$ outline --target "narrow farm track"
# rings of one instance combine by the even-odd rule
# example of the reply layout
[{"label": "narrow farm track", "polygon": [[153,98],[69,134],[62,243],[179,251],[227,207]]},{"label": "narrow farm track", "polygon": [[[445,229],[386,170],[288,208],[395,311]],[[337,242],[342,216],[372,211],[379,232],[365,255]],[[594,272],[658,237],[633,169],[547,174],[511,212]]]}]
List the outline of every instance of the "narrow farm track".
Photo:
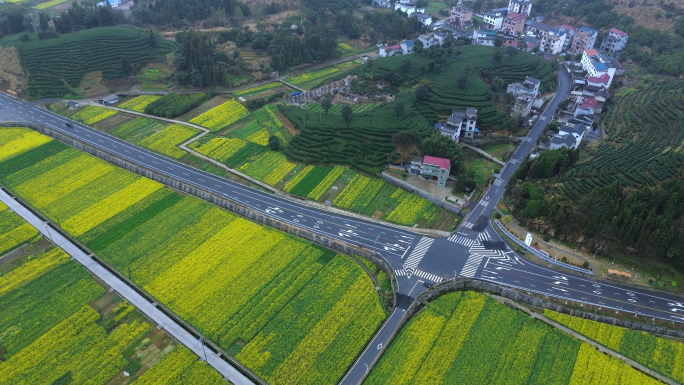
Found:
[{"label": "narrow farm track", "polygon": [[[684,322],[684,299],[669,294],[600,282],[586,276],[562,273],[541,267],[521,259],[501,239],[489,220],[495,205],[502,195],[508,180],[533,147],[559,104],[569,92],[569,82],[565,73],[559,72],[559,89],[547,108],[505,167],[502,173],[452,237],[428,240],[419,234],[339,214],[333,214],[252,189],[196,169],[59,116],[29,103],[25,103],[0,93],[0,120],[31,123],[43,125],[117,157],[173,179],[201,188],[280,221],[350,244],[373,250],[383,257],[394,269],[398,288],[398,299],[397,307],[341,382],[351,384],[360,383],[394,331],[401,325],[403,314],[416,296],[427,289],[427,284],[435,284],[460,276],[466,276],[552,297],[591,304],[611,309],[674,322]],[[64,127],[66,122],[72,122],[73,128]]]}]

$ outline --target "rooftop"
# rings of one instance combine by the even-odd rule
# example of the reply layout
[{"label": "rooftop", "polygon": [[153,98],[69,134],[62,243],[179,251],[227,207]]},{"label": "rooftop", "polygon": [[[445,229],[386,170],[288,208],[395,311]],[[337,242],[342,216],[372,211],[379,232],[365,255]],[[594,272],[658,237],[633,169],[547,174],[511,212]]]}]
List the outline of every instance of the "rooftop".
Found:
[{"label": "rooftop", "polygon": [[529,76],[528,75],[525,79],[526,82],[539,83],[540,83],[540,80],[536,78]]},{"label": "rooftop", "polygon": [[597,34],[597,31],[584,26],[583,26],[579,28],[579,32],[580,31],[592,34]]},{"label": "rooftop", "polygon": [[510,12],[507,17],[508,19],[517,21],[520,20],[524,20],[525,18],[525,16],[521,14],[513,12]]},{"label": "rooftop", "polygon": [[594,62],[593,65],[596,71],[603,71],[609,68],[608,67],[606,64],[598,62]]},{"label": "rooftop", "polygon": [[440,169],[450,169],[450,160],[448,159],[430,156],[426,155],[423,160],[423,164],[427,164],[439,166]]},{"label": "rooftop", "polygon": [[559,129],[559,133],[560,131],[571,134],[575,134],[579,136],[582,136],[586,128],[585,124],[582,122],[576,119],[571,119],[575,122],[571,123],[569,122],[564,126]]},{"label": "rooftop", "polygon": [[549,32],[552,27],[546,24],[535,21],[531,21],[528,25],[529,25],[529,27],[537,29],[545,32]]},{"label": "rooftop", "polygon": [[575,142],[575,138],[572,135],[568,134],[565,134],[561,135],[556,135],[551,138],[551,142],[552,144],[563,145],[569,148],[573,146]]},{"label": "rooftop", "polygon": [[621,37],[623,37],[627,36],[627,33],[624,32],[615,28],[610,29],[610,32],[615,34]]},{"label": "rooftop", "polygon": [[417,17],[421,19],[431,19],[431,16],[420,12],[415,12],[411,15]]},{"label": "rooftop", "polygon": [[610,80],[610,76],[606,73],[605,73],[598,77],[589,77],[588,80],[589,82],[596,83],[602,83],[607,85]]},{"label": "rooftop", "polygon": [[576,31],[578,30],[578,28],[568,24],[564,24],[561,26],[567,30],[571,30]]},{"label": "rooftop", "polygon": [[401,49],[401,45],[393,45],[391,46],[387,46],[386,45],[385,50],[387,50]]},{"label": "rooftop", "polygon": [[617,59],[613,58],[612,57],[611,62],[618,70],[622,70],[626,69],[624,67]]},{"label": "rooftop", "polygon": [[583,100],[581,107],[582,108],[586,109],[587,108],[591,108],[595,110],[597,105],[597,103],[596,99],[588,97],[585,97]]},{"label": "rooftop", "polygon": [[585,51],[586,55],[590,57],[595,56],[599,53],[598,52],[596,49],[585,49]]}]

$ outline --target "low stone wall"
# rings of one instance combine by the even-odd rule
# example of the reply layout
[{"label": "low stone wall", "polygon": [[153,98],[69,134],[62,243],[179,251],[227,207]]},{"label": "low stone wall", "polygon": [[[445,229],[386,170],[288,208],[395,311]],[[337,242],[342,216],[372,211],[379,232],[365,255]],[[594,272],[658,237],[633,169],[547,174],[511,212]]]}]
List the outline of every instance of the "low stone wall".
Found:
[{"label": "low stone wall", "polygon": [[407,183],[384,172],[381,173],[381,178],[388,183],[424,198],[436,205],[447,210],[455,213],[462,216],[465,216],[465,212],[462,211],[461,208],[435,196],[423,190],[417,188]]},{"label": "low stone wall", "polygon": [[26,127],[31,128],[82,151],[89,153],[120,167],[178,190],[195,196],[236,213],[248,219],[310,241],[320,246],[348,255],[358,255],[371,261],[386,273],[391,282],[394,295],[393,307],[396,303],[397,289],[395,275],[389,263],[382,257],[368,250],[324,236],[315,233],[289,224],[267,216],[197,187],[156,172],[118,157],[114,154],[95,148],[88,144],[45,126],[37,124],[24,123],[20,124],[14,123],[2,123],[0,126]]},{"label": "low stone wall", "polygon": [[552,310],[557,312],[608,324],[650,333],[679,338],[684,338],[684,331],[671,329],[663,327],[631,321],[618,319],[578,310],[567,307],[551,301],[544,300],[535,296],[529,295],[513,289],[493,283],[489,282],[465,278],[459,278],[438,285],[418,295],[407,311],[405,322],[426,304],[440,296],[449,292],[469,290],[488,292],[517,302],[539,308]]}]

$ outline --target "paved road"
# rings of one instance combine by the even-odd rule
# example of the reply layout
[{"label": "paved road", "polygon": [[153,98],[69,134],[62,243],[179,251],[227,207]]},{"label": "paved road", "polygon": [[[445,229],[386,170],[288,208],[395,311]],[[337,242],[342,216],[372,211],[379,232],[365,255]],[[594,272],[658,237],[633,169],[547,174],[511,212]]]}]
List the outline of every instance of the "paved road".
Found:
[{"label": "paved road", "polygon": [[10,196],[4,190],[0,189],[0,200],[4,203],[47,238],[76,260],[94,275],[108,286],[116,291],[120,296],[133,305],[178,341],[186,346],[201,358],[206,357],[208,363],[227,379],[235,384],[246,385],[254,383],[243,375],[227,362],[209,349],[203,348],[203,343],[158,309],[138,293],[90,257],[74,244],[52,228]]},{"label": "paved road", "polygon": [[0,120],[40,123],[73,136],[96,147],[163,174],[207,190],[279,220],[332,238],[378,252],[395,270],[399,292],[398,309],[378,332],[372,343],[359,358],[345,378],[344,383],[358,383],[365,373],[366,368],[378,354],[377,344],[387,344],[387,338],[399,324],[400,313],[429,284],[435,284],[458,276],[482,279],[541,294],[636,313],[640,316],[655,317],[676,322],[684,322],[684,299],[673,295],[595,281],[588,277],[561,273],[532,264],[517,256],[493,229],[489,219],[495,204],[503,194],[506,184],[521,162],[526,158],[559,104],[569,91],[569,82],[564,72],[559,71],[560,82],[557,94],[492,186],[453,236],[447,238],[435,239],[404,230],[315,209],[238,184],[180,163],[75,122],[73,128],[66,128],[64,124],[69,120],[29,103],[25,103],[0,93]]}]

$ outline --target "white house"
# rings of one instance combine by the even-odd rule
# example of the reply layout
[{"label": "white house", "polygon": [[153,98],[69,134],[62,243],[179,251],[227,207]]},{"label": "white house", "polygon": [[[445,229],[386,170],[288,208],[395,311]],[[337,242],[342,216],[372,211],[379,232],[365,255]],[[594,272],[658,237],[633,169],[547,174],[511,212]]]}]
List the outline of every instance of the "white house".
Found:
[{"label": "white house", "polygon": [[509,84],[507,87],[506,93],[512,93],[516,97],[521,95],[525,95],[534,98],[538,95],[540,84],[540,80],[533,77],[527,76],[523,83],[518,82]]},{"label": "white house", "polygon": [[483,21],[483,25],[485,29],[489,30],[493,30],[497,31],[501,29],[503,24],[504,16],[502,12],[493,12],[491,11],[484,14]]},{"label": "white house", "polygon": [[530,16],[531,11],[532,7],[532,3],[531,0],[509,0],[508,13],[517,13],[522,14],[526,16]]},{"label": "white house", "polygon": [[555,55],[559,54],[562,50],[565,42],[565,33],[555,28],[551,28],[547,33],[542,36],[540,47],[540,51],[547,53],[551,55]]},{"label": "white house", "polygon": [[614,28],[612,28],[609,33],[609,34],[603,41],[600,48],[605,51],[609,53],[614,53],[620,51],[624,49],[627,43],[628,39],[628,34],[624,32]]},{"label": "white house", "polygon": [[600,78],[603,74],[607,74],[609,77],[606,87],[609,88],[616,72],[616,67],[611,58],[603,52],[595,49],[585,49],[582,55],[581,64],[584,70],[587,72],[589,77]]},{"label": "white house", "polygon": [[411,16],[414,12],[417,12],[424,13],[424,8],[418,8],[415,6],[409,4],[395,3],[395,10],[399,10],[407,14],[407,16]]},{"label": "white house", "polygon": [[559,129],[559,133],[552,137],[550,148],[551,150],[563,147],[571,149],[576,149],[580,144],[588,128],[585,124],[580,121],[572,118],[568,123]]},{"label": "white house", "polygon": [[473,108],[468,108],[465,110],[453,110],[452,115],[447,120],[445,124],[441,127],[440,132],[444,135],[446,135],[458,142],[459,138],[463,136],[467,138],[473,138],[474,134],[479,131],[476,127],[477,115],[477,109]]},{"label": "white house", "polygon": [[490,46],[494,46],[494,41],[497,36],[496,31],[489,31],[478,29],[473,31],[472,43],[474,44]]},{"label": "white house", "polygon": [[400,43],[400,46],[402,50],[402,54],[405,55],[413,53],[414,45],[414,41],[410,40]]},{"label": "white house", "polygon": [[417,18],[424,26],[428,26],[432,24],[432,18],[431,16],[421,12],[413,12],[410,16]]},{"label": "white house", "polygon": [[403,54],[403,51],[401,45],[397,44],[393,45],[380,47],[379,52],[379,56],[382,57],[386,57],[399,55]]}]

